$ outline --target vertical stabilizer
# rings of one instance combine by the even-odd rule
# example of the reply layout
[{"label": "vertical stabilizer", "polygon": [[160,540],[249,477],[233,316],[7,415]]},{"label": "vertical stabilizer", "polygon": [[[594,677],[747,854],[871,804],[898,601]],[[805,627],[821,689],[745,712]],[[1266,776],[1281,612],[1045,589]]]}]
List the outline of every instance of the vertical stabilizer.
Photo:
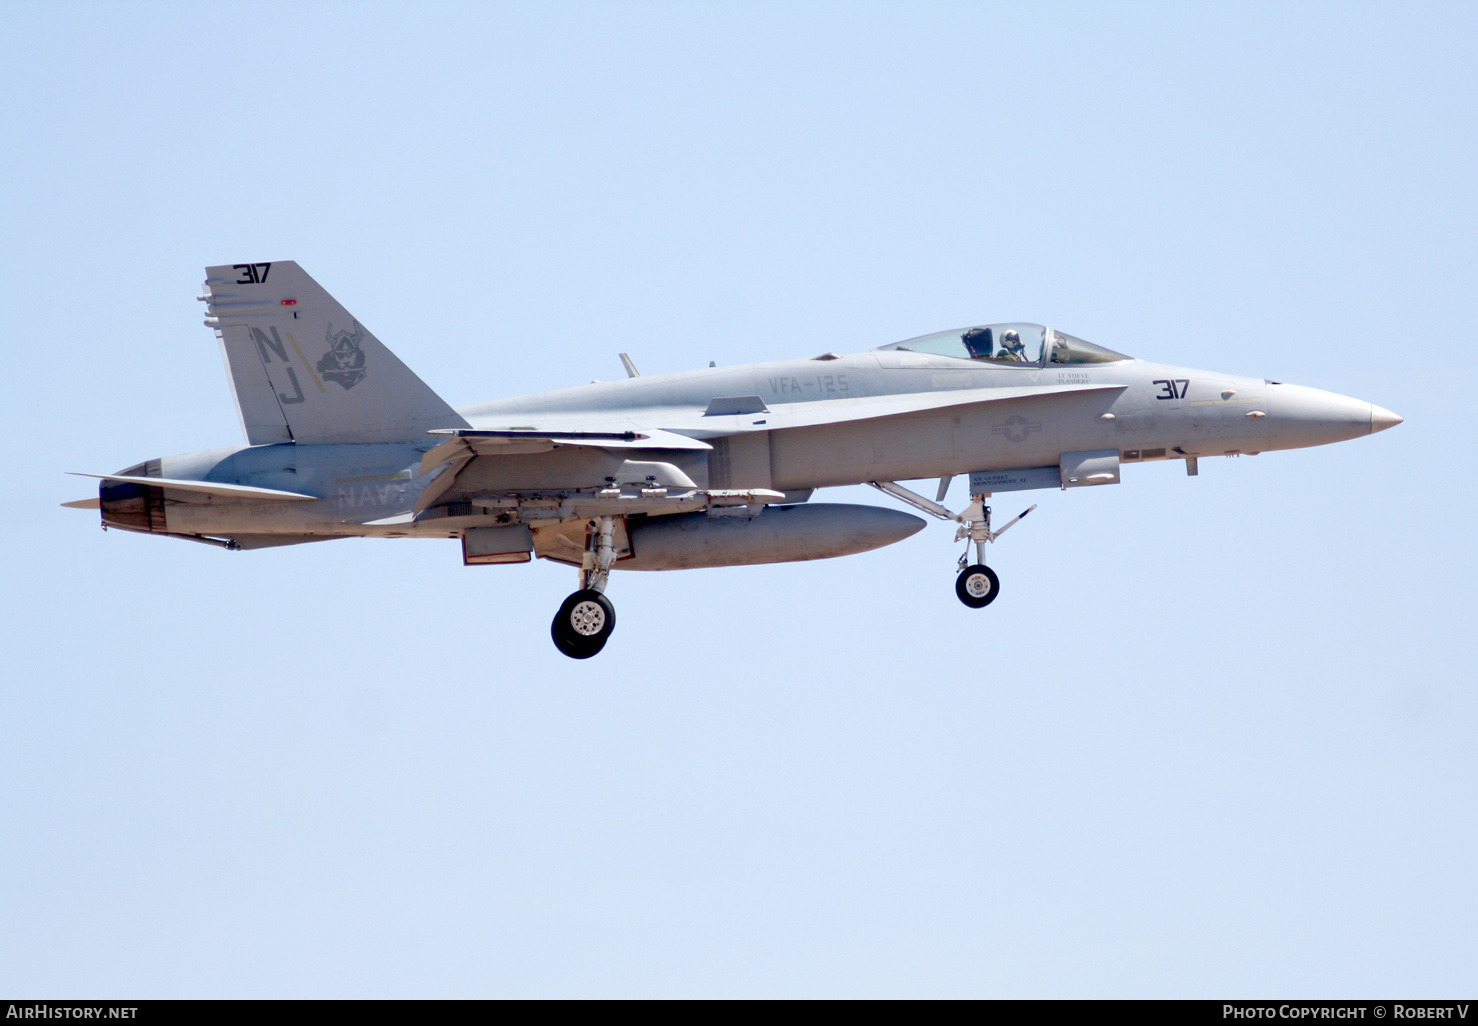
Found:
[{"label": "vertical stabilizer", "polygon": [[306,443],[389,442],[419,440],[432,428],[467,427],[466,422],[293,261],[209,266],[203,299],[209,304],[206,325],[214,329],[220,341],[244,430],[251,445],[291,441]]}]

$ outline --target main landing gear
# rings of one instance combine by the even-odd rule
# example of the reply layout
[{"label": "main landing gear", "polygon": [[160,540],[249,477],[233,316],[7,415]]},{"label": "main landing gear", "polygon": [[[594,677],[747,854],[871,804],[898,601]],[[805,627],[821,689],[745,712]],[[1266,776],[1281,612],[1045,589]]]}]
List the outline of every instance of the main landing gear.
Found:
[{"label": "main landing gear", "polygon": [[561,606],[552,623],[551,634],[555,645],[564,655],[577,659],[587,659],[600,652],[613,632],[616,620],[614,606],[604,595],[610,569],[617,557],[613,539],[615,524],[613,517],[599,517],[592,521],[580,572],[580,589],[568,597]]},{"label": "main landing gear", "polygon": [[[991,496],[985,493],[972,495],[970,504],[962,513],[956,514],[945,507],[891,481],[869,482],[872,486],[940,519],[951,520],[958,524],[955,541],[967,540],[967,551],[959,557],[955,591],[961,602],[970,608],[982,608],[994,601],[999,592],[1000,584],[996,573],[985,564],[985,545],[994,541],[1036,508],[1035,503],[997,531],[991,529],[991,508],[983,502]],[[975,563],[968,563],[968,544],[975,545]],[[939,500],[943,499],[948,483],[947,478],[941,480]]]}]

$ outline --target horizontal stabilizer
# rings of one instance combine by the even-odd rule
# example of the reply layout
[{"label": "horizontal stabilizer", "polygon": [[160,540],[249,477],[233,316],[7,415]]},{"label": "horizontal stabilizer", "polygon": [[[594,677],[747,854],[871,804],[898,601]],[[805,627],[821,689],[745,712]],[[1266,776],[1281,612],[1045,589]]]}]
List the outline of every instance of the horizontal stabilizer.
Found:
[{"label": "horizontal stabilizer", "polygon": [[253,499],[279,501],[318,501],[319,497],[310,495],[273,489],[215,482],[139,476],[111,475],[101,475],[73,472],[67,472],[73,476],[80,476],[109,481],[131,483],[173,490],[200,493],[238,499]]}]

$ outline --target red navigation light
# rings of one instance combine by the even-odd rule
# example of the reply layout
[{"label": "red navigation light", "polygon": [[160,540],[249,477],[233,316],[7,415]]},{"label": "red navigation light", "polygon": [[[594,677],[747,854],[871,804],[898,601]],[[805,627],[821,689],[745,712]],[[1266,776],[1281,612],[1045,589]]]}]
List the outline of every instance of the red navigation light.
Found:
[{"label": "red navigation light", "polygon": [[281,305],[286,306],[292,306],[296,304],[296,299],[287,299],[281,301]]}]

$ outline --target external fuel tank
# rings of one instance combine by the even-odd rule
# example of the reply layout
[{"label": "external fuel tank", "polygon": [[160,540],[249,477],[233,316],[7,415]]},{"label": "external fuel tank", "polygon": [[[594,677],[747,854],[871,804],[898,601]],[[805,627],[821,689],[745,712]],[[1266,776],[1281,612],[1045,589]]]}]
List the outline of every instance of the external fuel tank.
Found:
[{"label": "external fuel tank", "polygon": [[924,519],[892,509],[869,506],[824,503],[766,507],[757,516],[712,516],[704,512],[627,521],[633,556],[617,561],[616,570],[669,570],[813,560],[855,554],[897,542],[923,529]]}]

